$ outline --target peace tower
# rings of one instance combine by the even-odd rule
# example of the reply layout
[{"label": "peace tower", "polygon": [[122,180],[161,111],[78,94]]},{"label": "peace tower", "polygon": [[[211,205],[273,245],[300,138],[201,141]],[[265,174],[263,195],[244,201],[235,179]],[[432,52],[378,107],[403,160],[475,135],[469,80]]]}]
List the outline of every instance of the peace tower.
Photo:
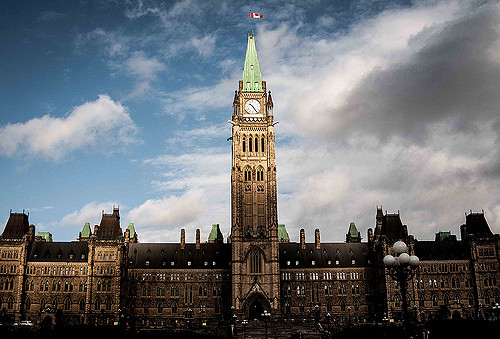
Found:
[{"label": "peace tower", "polygon": [[248,41],[242,79],[233,101],[232,130],[232,161],[231,184],[232,224],[231,235],[233,263],[232,268],[232,303],[236,312],[248,316],[259,315],[264,309],[279,311],[279,252],[277,206],[277,196],[273,104],[270,91],[266,94],[266,83],[262,78],[253,31],[248,34]]}]

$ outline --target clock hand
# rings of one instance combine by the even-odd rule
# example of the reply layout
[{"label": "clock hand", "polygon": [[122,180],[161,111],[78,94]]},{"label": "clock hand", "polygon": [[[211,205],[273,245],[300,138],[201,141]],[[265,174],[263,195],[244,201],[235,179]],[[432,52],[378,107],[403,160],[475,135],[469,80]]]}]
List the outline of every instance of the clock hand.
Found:
[{"label": "clock hand", "polygon": [[248,104],[254,109],[255,113],[257,112],[256,108],[251,104]]}]

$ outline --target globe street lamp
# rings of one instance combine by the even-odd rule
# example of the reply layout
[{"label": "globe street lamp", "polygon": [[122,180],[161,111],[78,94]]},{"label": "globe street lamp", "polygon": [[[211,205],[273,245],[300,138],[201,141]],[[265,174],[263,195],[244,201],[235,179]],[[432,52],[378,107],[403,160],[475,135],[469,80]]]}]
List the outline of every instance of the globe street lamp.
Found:
[{"label": "globe street lamp", "polygon": [[410,256],[407,252],[408,246],[402,241],[396,241],[393,246],[393,250],[396,256],[386,255],[383,259],[383,263],[389,270],[389,274],[395,281],[399,283],[402,297],[403,318],[405,323],[409,323],[407,295],[407,282],[414,277],[417,268],[419,264],[419,258],[414,255]]},{"label": "globe street lamp", "polygon": [[264,320],[265,324],[265,337],[266,339],[268,338],[267,325],[269,319],[271,315],[267,310],[264,310],[262,314],[261,315]]}]

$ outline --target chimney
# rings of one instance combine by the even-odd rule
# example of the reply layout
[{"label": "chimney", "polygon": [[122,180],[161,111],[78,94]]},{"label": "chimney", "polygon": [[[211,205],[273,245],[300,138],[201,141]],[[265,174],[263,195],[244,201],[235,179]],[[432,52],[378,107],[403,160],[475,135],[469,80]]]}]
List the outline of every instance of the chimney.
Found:
[{"label": "chimney", "polygon": [[306,230],[302,229],[300,231],[300,246],[303,251],[305,248],[305,231]]},{"label": "chimney", "polygon": [[200,241],[200,229],[196,229],[196,249],[200,249],[201,248]]},{"label": "chimney", "polygon": [[92,234],[97,235],[99,227],[100,226],[96,225],[94,227],[94,233]]},{"label": "chimney", "polygon": [[315,246],[317,250],[320,250],[321,249],[320,238],[320,231],[321,230],[317,229],[315,231]]},{"label": "chimney", "polygon": [[181,238],[180,249],[183,250],[185,249],[185,229],[181,229]]}]

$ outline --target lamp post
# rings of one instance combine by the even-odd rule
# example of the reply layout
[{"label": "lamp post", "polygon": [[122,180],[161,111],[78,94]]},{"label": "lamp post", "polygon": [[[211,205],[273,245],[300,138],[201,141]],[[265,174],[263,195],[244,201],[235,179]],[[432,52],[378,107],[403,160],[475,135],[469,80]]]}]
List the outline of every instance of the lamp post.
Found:
[{"label": "lamp post", "polygon": [[246,327],[248,325],[248,321],[249,320],[245,319],[243,321],[242,319],[243,331],[243,339],[245,339]]},{"label": "lamp post", "polygon": [[492,307],[493,312],[494,320],[498,320],[498,316],[500,311],[500,305],[498,303],[494,303],[496,304]]},{"label": "lamp post", "polygon": [[403,318],[406,325],[409,323],[408,305],[407,298],[407,282],[414,277],[417,268],[419,264],[419,258],[414,255],[411,256],[406,252],[408,247],[403,241],[396,241],[393,246],[393,250],[396,256],[386,255],[383,259],[383,263],[389,270],[389,276],[399,283],[402,297]]},{"label": "lamp post", "polygon": [[262,314],[261,315],[264,320],[265,324],[265,337],[266,339],[268,338],[267,325],[269,319],[271,315],[267,310],[264,310]]}]

